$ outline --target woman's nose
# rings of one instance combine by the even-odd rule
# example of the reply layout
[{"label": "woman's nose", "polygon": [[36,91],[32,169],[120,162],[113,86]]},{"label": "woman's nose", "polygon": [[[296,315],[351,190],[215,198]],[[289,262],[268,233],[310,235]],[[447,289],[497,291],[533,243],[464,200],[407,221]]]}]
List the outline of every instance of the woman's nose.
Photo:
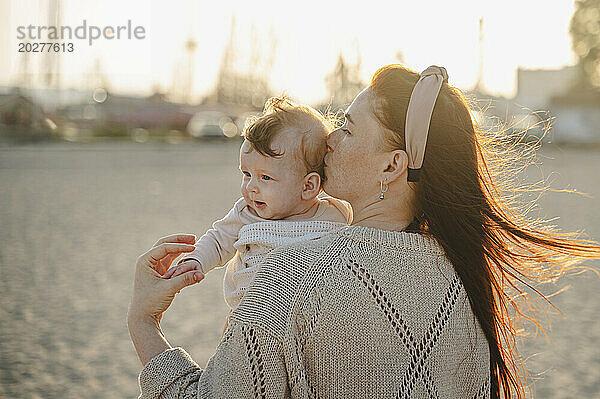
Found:
[{"label": "woman's nose", "polygon": [[332,132],[329,135],[326,142],[328,152],[334,151],[336,139],[339,133],[339,129],[337,129]]}]

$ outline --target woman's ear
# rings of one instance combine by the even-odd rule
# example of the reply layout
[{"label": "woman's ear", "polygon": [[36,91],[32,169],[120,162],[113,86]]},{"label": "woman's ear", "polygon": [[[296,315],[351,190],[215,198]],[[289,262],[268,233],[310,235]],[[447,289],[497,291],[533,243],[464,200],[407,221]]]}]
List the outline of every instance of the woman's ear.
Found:
[{"label": "woman's ear", "polygon": [[387,183],[391,182],[407,173],[408,163],[408,158],[407,153],[403,150],[396,150],[388,153],[384,170],[383,169],[382,177],[385,178]]},{"label": "woman's ear", "polygon": [[321,187],[321,178],[319,174],[315,172],[311,172],[304,177],[302,193],[301,194],[303,200],[309,200],[315,198],[319,194]]}]

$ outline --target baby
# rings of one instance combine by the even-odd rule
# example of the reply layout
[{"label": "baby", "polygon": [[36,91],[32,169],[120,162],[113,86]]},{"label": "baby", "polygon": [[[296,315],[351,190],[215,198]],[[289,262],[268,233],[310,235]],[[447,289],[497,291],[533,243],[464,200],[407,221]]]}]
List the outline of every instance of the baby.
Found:
[{"label": "baby", "polygon": [[296,104],[285,98],[273,98],[267,101],[263,115],[246,128],[240,152],[241,190],[242,196],[224,218],[215,222],[210,230],[197,240],[194,251],[185,255],[174,268],[170,269],[163,277],[170,278],[193,269],[199,270],[205,274],[214,268],[227,264],[223,285],[225,300],[230,308],[230,312],[238,306],[245,292],[251,284],[258,267],[262,260],[270,251],[278,246],[321,236],[325,233],[352,222],[352,211],[349,203],[327,196],[321,196],[327,135],[331,130],[331,125],[319,112],[307,106]]}]

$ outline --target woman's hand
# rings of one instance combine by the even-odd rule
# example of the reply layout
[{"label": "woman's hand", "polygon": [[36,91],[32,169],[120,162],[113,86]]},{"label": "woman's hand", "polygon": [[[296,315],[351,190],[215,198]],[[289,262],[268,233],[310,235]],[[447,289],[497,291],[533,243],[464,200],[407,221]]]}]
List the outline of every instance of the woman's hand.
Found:
[{"label": "woman's hand", "polygon": [[190,234],[176,234],[159,239],[150,250],[140,256],[137,260],[132,299],[128,311],[128,320],[147,321],[159,325],[163,313],[171,304],[175,295],[183,288],[202,280],[204,276],[200,271],[191,271],[169,279],[161,278],[169,268],[174,259],[184,252],[190,252],[194,250],[195,236]]}]

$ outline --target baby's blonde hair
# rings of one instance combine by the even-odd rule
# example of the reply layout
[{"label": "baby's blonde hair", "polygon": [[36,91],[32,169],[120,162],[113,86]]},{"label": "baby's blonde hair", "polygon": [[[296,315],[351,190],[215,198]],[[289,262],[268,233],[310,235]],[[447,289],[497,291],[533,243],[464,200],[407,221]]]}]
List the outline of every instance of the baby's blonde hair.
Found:
[{"label": "baby's blonde hair", "polygon": [[269,98],[265,104],[263,115],[255,120],[246,127],[243,134],[244,138],[251,144],[254,149],[262,155],[277,158],[283,156],[283,152],[279,153],[271,148],[272,140],[285,128],[296,128],[301,135],[300,142],[293,154],[305,165],[307,173],[315,172],[319,174],[323,182],[324,178],[324,157],[327,151],[326,141],[328,135],[333,129],[333,123],[320,112],[309,106],[295,103],[285,96]]}]

